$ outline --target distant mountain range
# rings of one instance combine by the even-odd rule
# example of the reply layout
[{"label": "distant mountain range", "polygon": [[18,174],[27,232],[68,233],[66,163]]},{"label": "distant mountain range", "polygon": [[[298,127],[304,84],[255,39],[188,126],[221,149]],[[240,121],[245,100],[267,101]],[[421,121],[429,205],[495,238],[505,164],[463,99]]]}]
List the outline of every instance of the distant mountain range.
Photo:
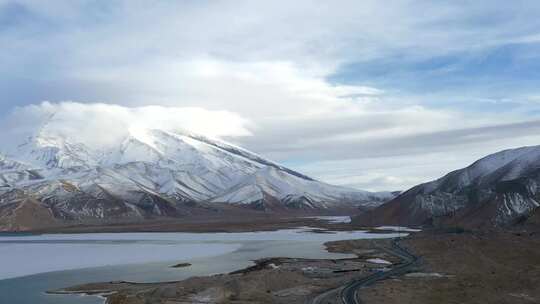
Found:
[{"label": "distant mountain range", "polygon": [[490,155],[475,162],[466,168],[452,172],[439,179],[416,186],[398,196],[389,202],[356,218],[355,222],[367,225],[387,224],[406,225],[426,225],[451,224],[475,227],[498,227],[536,220],[537,221],[540,203],[540,146],[533,146],[503,151]]},{"label": "distant mountain range", "polygon": [[17,142],[0,143],[0,230],[23,230],[61,223],[77,223],[140,219],[162,217],[178,217],[189,215],[191,207],[199,205],[209,206],[232,205],[259,210],[314,209],[328,210],[335,208],[375,207],[392,198],[393,194],[384,192],[374,193],[326,184],[275,163],[246,150],[224,142],[193,134],[151,129],[133,131],[115,146],[104,148],[88,147],[75,138],[68,138],[60,133],[49,129],[46,123]]}]

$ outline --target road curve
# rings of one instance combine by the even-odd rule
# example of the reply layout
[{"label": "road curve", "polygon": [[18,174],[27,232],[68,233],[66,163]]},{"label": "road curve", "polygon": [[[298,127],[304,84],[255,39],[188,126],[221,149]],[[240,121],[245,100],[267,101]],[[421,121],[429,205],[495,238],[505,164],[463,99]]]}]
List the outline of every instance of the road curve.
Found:
[{"label": "road curve", "polygon": [[369,276],[353,280],[341,287],[329,290],[323,293],[318,295],[312,299],[307,303],[316,304],[324,304],[331,303],[336,299],[343,304],[360,304],[361,302],[358,296],[358,291],[359,289],[391,276],[403,274],[409,270],[418,260],[418,258],[399,245],[399,240],[394,240],[392,243],[392,248],[378,247],[382,250],[401,259],[402,263],[388,271],[380,271]]}]

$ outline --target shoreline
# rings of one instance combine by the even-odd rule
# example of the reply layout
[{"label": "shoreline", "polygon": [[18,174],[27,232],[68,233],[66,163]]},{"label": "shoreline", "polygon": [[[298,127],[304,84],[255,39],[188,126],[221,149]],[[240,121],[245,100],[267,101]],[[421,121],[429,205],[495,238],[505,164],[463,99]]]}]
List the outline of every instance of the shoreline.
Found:
[{"label": "shoreline", "polygon": [[[307,259],[279,258],[261,259],[253,266],[226,274],[190,278],[179,281],[147,285],[142,288],[128,282],[117,284],[113,282],[94,283],[94,287],[99,286],[113,293],[107,296],[107,304],[139,304],[136,299],[142,299],[151,303],[163,303],[173,299],[179,303],[190,303],[203,296],[211,299],[210,303],[222,302],[229,303],[308,303],[324,299],[325,303],[337,303],[340,292],[328,293],[329,290],[339,290],[355,280],[368,278],[372,272],[388,267],[372,264],[366,269],[367,257],[375,257],[392,262],[392,269],[396,269],[396,275],[361,288],[358,293],[349,291],[348,298],[358,296],[363,303],[400,304],[462,303],[471,304],[480,299],[490,303],[535,303],[540,301],[540,291],[536,288],[540,282],[540,269],[529,267],[540,263],[540,235],[535,231],[481,231],[451,232],[444,230],[429,230],[411,234],[398,243],[420,259],[419,264],[413,265],[403,273],[397,273],[401,262],[384,253],[393,250],[390,244],[392,239],[341,240],[324,243],[325,249],[330,252],[354,253],[357,258],[341,259]],[[63,289],[77,295],[91,289],[92,285],[84,284]],[[526,272],[527,276],[519,275]]]},{"label": "shoreline", "polygon": [[[356,231],[357,227],[354,226],[347,223],[341,223],[329,222],[330,218],[326,219],[314,218],[310,217],[305,219],[304,217],[300,219],[302,223],[309,222],[318,224],[311,227],[293,227],[293,228],[306,231],[309,235],[313,235],[309,239],[322,239],[314,235],[321,233],[326,234],[330,233],[331,234],[339,233],[341,231],[354,232],[354,231],[363,233],[368,231],[371,235],[382,233],[394,233],[397,231],[391,230],[382,230],[373,228],[371,229],[363,226],[361,231]],[[326,241],[321,249],[322,251],[333,253],[331,252],[350,253],[347,251],[333,250]],[[224,276],[233,275],[231,274],[240,272],[245,275],[245,268],[240,268],[237,270],[223,273],[218,276]],[[89,291],[88,296],[96,296],[99,291],[100,295],[104,291],[108,292],[108,289],[104,290],[97,290]],[[252,229],[246,231],[242,229],[246,232],[264,232],[270,230]],[[279,226],[272,230],[288,230],[288,227]],[[67,294],[67,290],[63,292],[49,293],[47,294]],[[320,263],[324,260],[318,260],[319,261],[312,260],[312,263]],[[69,294],[81,294],[81,292],[69,292]],[[346,275],[356,274],[353,272],[345,272]],[[299,261],[299,259],[293,259],[289,258],[289,261]],[[293,222],[297,223],[299,219],[295,217]],[[342,241],[330,241],[330,243],[339,242],[344,242]],[[350,239],[358,237],[351,235]],[[289,266],[293,264],[292,262],[287,262]],[[183,281],[192,279],[190,278],[181,280]],[[332,237],[322,237],[328,239],[328,238],[332,239]],[[323,261],[328,263],[328,259]],[[250,265],[248,268],[256,265]],[[199,233],[203,231],[195,231]],[[172,258],[170,262],[174,262]],[[175,281],[173,282],[177,283],[180,281]],[[160,285],[164,283],[156,283]],[[28,233],[23,234],[28,236]],[[287,256],[286,254],[282,256]]]},{"label": "shoreline", "polygon": [[[242,277],[248,277],[261,271],[273,270],[278,269],[283,265],[287,264],[291,265],[306,264],[314,265],[325,264],[331,264],[356,265],[356,267],[345,272],[341,268],[333,270],[332,274],[344,276],[337,281],[338,285],[349,280],[360,272],[378,271],[383,268],[389,266],[380,263],[368,262],[369,258],[367,256],[357,255],[356,257],[336,259],[317,259],[278,257],[264,258],[253,261],[254,265],[239,269],[231,272],[200,277],[196,279],[219,279],[231,276]],[[185,283],[187,281],[194,279],[196,277],[191,277],[186,279],[177,281],[150,283],[144,283],[125,281],[116,281],[96,283],[91,283],[45,292],[51,295],[75,295],[98,296],[106,299],[104,303],[111,304],[125,303],[117,297],[124,297],[121,294],[126,292],[137,293],[142,290],[155,288],[157,289]],[[351,254],[353,251],[349,248],[349,244],[363,241],[371,243],[384,244],[388,245],[391,239],[365,239],[363,240],[351,240],[331,241],[323,244],[326,251],[336,253]],[[391,265],[399,263],[398,260],[390,256],[384,256],[387,260],[392,260]],[[370,256],[379,256],[385,253],[382,251],[377,253],[371,251]],[[323,285],[324,288],[335,287],[336,282]],[[359,263],[363,267],[358,267]]]},{"label": "shoreline", "polygon": [[[12,262],[4,261],[7,273],[10,273],[10,265],[21,259],[27,259],[34,262],[29,264],[35,273],[24,273],[14,276],[5,277],[7,280],[32,276],[46,273],[105,267],[122,267],[129,265],[156,263],[171,263],[166,267],[190,260],[204,257],[193,256],[190,252],[196,252],[205,248],[215,248],[219,251],[226,250],[223,254],[227,255],[241,248],[257,248],[256,241],[277,241],[280,256],[287,256],[287,242],[291,242],[291,249],[298,253],[298,257],[310,257],[325,256],[315,252],[327,252],[322,244],[327,241],[357,238],[379,238],[378,234],[387,234],[380,238],[397,236],[396,232],[373,230],[371,234],[368,229],[356,230],[351,226],[340,225],[340,229],[335,229],[336,224],[323,224],[316,227],[301,227],[278,229],[272,231],[252,230],[252,232],[214,233],[196,233],[171,232],[129,233],[102,233],[90,233],[86,236],[79,234],[68,235],[64,234],[36,235],[30,235],[26,233],[22,235],[12,234],[8,237],[0,238],[0,243],[12,244],[16,245],[21,254],[16,254]],[[48,242],[52,245],[42,248],[55,257],[55,252],[65,254],[64,247],[77,256],[95,256],[91,252],[97,251],[111,253],[106,255],[111,257],[104,260],[91,258],[82,264],[76,262],[72,259],[66,260],[62,259],[45,267],[41,267],[32,246],[36,242]],[[123,258],[119,251],[139,247],[150,253],[147,260]],[[177,249],[168,246],[163,248],[170,248],[158,255],[152,254],[147,247],[160,245],[174,244]],[[97,248],[92,247],[92,251],[85,250],[81,255],[77,253],[84,243],[96,243]],[[102,247],[112,241],[123,247],[114,249],[118,246]],[[230,252],[227,248],[231,246],[238,247]],[[265,255],[258,255],[252,259],[261,258]],[[318,224],[327,220],[317,219]],[[310,252],[304,249],[313,247]],[[161,250],[161,246],[153,250]],[[18,273],[14,268],[11,272]],[[320,250],[315,248],[320,246]]]},{"label": "shoreline", "polygon": [[[197,286],[212,285],[212,281],[220,281],[229,278],[244,279],[248,277],[247,281],[251,281],[250,276],[257,276],[261,273],[280,269],[285,266],[289,270],[284,275],[296,276],[298,271],[304,271],[314,269],[325,269],[326,273],[322,275],[321,280],[328,280],[317,289],[333,287],[337,284],[341,284],[362,273],[369,273],[369,271],[377,271],[388,266],[375,261],[383,261],[392,265],[400,262],[395,258],[381,250],[373,251],[373,244],[376,243],[378,247],[383,246],[389,246],[391,238],[383,239],[342,240],[325,242],[323,250],[332,253],[352,254],[356,257],[333,259],[313,259],[284,257],[264,258],[253,261],[254,265],[239,269],[232,272],[200,277],[191,277],[178,281],[154,283],[140,283],[124,281],[92,283],[69,287],[58,290],[48,291],[49,294],[68,294],[72,295],[81,294],[93,295],[97,293],[106,293],[107,303],[113,304],[120,303],[132,303],[117,299],[132,294],[138,294],[141,290],[156,289],[166,289],[175,288],[174,286],[187,284],[191,281],[202,281]],[[343,270],[343,266],[352,268],[348,270]],[[364,248],[367,244],[368,248]],[[204,282],[206,280],[211,282]]]}]

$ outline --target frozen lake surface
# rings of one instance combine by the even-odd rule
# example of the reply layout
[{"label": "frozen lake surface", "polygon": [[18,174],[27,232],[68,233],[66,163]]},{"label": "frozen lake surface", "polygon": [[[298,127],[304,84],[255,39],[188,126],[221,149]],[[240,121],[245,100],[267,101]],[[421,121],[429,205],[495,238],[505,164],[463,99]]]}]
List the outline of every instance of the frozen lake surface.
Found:
[{"label": "frozen lake surface", "polygon": [[381,226],[374,228],[377,230],[383,230],[401,232],[420,232],[423,230],[419,229],[416,229],[407,227],[399,226]]},{"label": "frozen lake surface", "polygon": [[[89,282],[119,280],[146,282],[180,280],[196,275],[206,275],[228,272],[252,265],[252,261],[259,258],[277,256],[312,258],[344,258],[350,255],[331,253],[324,250],[323,243],[336,240],[397,237],[397,233],[379,234],[371,234],[361,231],[325,233],[314,233],[306,228],[263,232],[229,233],[104,233],[82,234],[18,235],[0,236],[0,303],[32,304],[37,303],[51,304],[55,303],[102,303],[98,297],[89,297],[46,295],[45,291]],[[179,262],[190,262],[192,266],[180,269],[169,267]]]},{"label": "frozen lake surface", "polygon": [[324,220],[328,221],[328,222],[333,224],[344,223],[350,223],[351,221],[351,217],[349,216],[313,216],[315,217],[310,217],[308,218],[312,218]]}]

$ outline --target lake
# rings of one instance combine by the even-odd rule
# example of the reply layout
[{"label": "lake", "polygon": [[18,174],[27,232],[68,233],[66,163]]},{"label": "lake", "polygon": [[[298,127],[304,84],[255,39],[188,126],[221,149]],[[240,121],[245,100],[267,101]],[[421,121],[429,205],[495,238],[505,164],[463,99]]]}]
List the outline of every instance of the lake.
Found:
[{"label": "lake", "polygon": [[[92,233],[88,234],[0,235],[0,303],[35,304],[92,304],[103,303],[102,299],[94,296],[48,295],[44,291],[85,283],[118,280],[145,282],[170,281],[181,280],[189,277],[229,272],[253,265],[253,260],[265,257],[334,258],[345,258],[351,255],[330,253],[325,250],[323,244],[329,241],[349,239],[384,238],[397,237],[398,233],[372,234],[361,231],[322,233],[314,233],[309,227],[274,231],[235,233]],[[170,266],[181,262],[187,262],[193,265],[185,268],[171,268]]]}]

